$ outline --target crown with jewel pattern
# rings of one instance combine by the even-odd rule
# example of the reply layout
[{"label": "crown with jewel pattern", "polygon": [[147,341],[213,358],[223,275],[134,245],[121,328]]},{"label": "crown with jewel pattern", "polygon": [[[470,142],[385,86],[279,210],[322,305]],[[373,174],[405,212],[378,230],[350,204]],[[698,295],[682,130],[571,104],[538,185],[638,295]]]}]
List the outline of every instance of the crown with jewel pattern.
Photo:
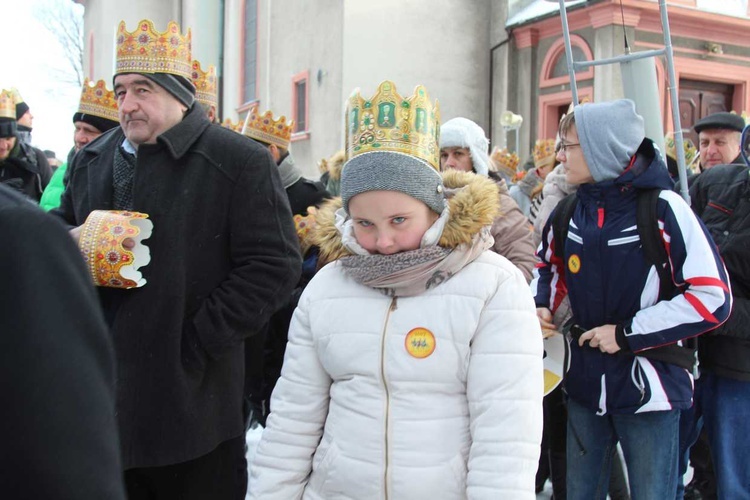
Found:
[{"label": "crown with jewel pattern", "polygon": [[541,139],[536,141],[533,152],[533,158],[536,167],[544,167],[553,164],[556,156],[555,149],[555,139]]},{"label": "crown with jewel pattern", "polygon": [[200,103],[210,107],[211,106],[218,107],[218,102],[217,78],[215,66],[209,65],[205,73],[202,69],[199,61],[195,60],[192,63],[191,79],[196,88],[196,100]]},{"label": "crown with jewel pattern", "polygon": [[[683,138],[683,144],[684,158],[686,166],[690,168],[698,156],[698,149],[690,138]],[[665,143],[666,155],[677,161],[677,153],[676,142],[674,137],[674,133],[670,132],[665,137]]]},{"label": "crown with jewel pattern", "polygon": [[166,73],[181,76],[190,81],[192,72],[191,39],[191,32],[190,28],[183,36],[177,23],[171,20],[167,25],[167,30],[163,32],[157,31],[150,20],[142,20],[135,31],[131,32],[127,31],[125,22],[121,21],[118,26],[116,44],[116,58],[115,75],[126,73]]},{"label": "crown with jewel pattern", "polygon": [[229,118],[225,118],[225,119],[221,124],[221,126],[237,132],[241,132],[241,128],[243,124],[241,121],[236,123]]},{"label": "crown with jewel pattern", "polygon": [[439,142],[440,116],[438,100],[431,104],[426,88],[419,84],[410,97],[404,98],[398,94],[394,83],[386,80],[381,83],[373,97],[369,99],[364,99],[357,88],[347,101],[345,140],[346,156],[347,161],[361,154],[381,151],[396,152],[411,155],[424,161],[439,171]]},{"label": "crown with jewel pattern", "polygon": [[12,91],[3,89],[0,93],[0,118],[16,120],[16,105]]},{"label": "crown with jewel pattern", "polygon": [[83,85],[79,104],[78,113],[94,115],[115,122],[119,121],[117,104],[115,96],[113,91],[107,88],[104,80],[99,80],[95,83],[86,78]]},{"label": "crown with jewel pattern", "polygon": [[491,154],[490,158],[499,171],[505,172],[507,175],[511,176],[515,175],[519,162],[519,156],[514,152],[512,153],[506,148],[501,149],[495,148]]},{"label": "crown with jewel pattern", "polygon": [[[260,115],[258,106],[254,106],[249,112],[250,114],[244,134],[251,138],[268,144],[272,144],[286,149],[289,145],[294,125],[294,120],[291,120],[287,125],[285,116],[280,116],[278,120],[274,120],[273,113],[269,110]],[[240,132],[243,126],[240,126]]]}]

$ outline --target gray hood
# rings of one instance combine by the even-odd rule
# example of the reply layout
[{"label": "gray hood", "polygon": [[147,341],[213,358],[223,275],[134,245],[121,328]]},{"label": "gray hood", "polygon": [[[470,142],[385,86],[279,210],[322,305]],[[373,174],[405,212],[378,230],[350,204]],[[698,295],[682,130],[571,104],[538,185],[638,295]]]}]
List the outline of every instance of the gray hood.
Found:
[{"label": "gray hood", "polygon": [[625,99],[615,101],[598,103],[588,103],[580,105],[574,107],[576,128],[583,153],[594,181],[598,182],[614,179],[620,176],[628,166],[632,157],[645,137],[644,123],[642,117],[637,114],[633,101]]}]

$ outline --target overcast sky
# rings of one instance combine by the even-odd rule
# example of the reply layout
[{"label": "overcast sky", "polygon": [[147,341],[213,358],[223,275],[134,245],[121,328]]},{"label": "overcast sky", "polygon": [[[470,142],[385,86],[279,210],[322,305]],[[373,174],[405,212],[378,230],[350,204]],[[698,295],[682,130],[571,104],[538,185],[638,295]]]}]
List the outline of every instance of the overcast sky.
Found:
[{"label": "overcast sky", "polygon": [[59,2],[67,7],[72,7],[82,17],[83,7],[68,0],[0,0],[0,12],[5,13],[0,31],[0,45],[2,52],[0,67],[0,88],[17,87],[33,116],[32,144],[41,149],[52,149],[63,162],[73,144],[73,130],[72,117],[76,110],[80,96],[80,88],[60,77],[69,71],[63,52],[55,37],[49,33],[38,19],[40,13],[46,6]]}]

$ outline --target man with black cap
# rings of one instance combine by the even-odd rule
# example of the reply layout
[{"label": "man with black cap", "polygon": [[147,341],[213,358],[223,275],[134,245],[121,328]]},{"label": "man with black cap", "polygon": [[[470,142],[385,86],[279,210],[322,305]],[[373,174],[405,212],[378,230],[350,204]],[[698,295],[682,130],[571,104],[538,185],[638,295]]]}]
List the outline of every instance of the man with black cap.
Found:
[{"label": "man with black cap", "polygon": [[718,112],[705,117],[695,123],[694,129],[699,135],[700,169],[704,171],[721,164],[744,164],[740,156],[740,137],[745,125],[743,118],[737,114],[726,112]]},{"label": "man with black cap", "polygon": [[56,170],[45,190],[40,201],[40,206],[45,210],[49,211],[59,206],[61,197],[64,190],[67,178],[67,166],[78,151],[105,132],[119,126],[117,104],[113,92],[107,88],[103,79],[95,83],[86,78],[83,86],[78,109],[73,115],[74,133],[74,145],[69,152],[67,161]]},{"label": "man with black cap", "polygon": [[0,96],[0,182],[22,193],[33,201],[38,202],[52,175],[50,166],[43,152],[25,143],[18,139],[15,102],[12,91],[3,90]]},{"label": "man with black cap", "polygon": [[77,239],[81,225],[93,210],[131,210],[148,214],[155,228],[147,241],[151,260],[142,272],[147,284],[135,289],[100,288],[101,302],[113,335],[117,360],[117,409],[125,481],[129,499],[243,499],[247,481],[243,417],[244,339],[258,333],[292,290],[300,275],[301,258],[291,213],[277,169],[266,149],[242,136],[210,122],[201,108],[193,105],[195,89],[190,80],[191,67],[190,30],[183,36],[177,23],[169,22],[166,32],[157,32],[150,20],[141,21],[134,32],[127,31],[123,21],[118,28],[114,88],[121,126],[102,135],[74,156],[60,207],[53,212],[75,227],[70,233]]},{"label": "man with black cap", "polygon": [[31,114],[29,105],[24,101],[17,89],[12,89],[16,109],[17,135],[18,139],[22,142],[29,145],[31,144],[31,135],[34,116]]}]

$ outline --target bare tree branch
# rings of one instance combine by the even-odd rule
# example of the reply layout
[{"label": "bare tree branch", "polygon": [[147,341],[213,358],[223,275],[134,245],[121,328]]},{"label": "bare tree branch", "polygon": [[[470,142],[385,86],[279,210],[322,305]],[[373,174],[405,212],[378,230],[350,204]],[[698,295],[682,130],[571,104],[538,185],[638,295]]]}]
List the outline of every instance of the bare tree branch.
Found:
[{"label": "bare tree branch", "polygon": [[83,62],[84,47],[83,36],[83,19],[82,14],[72,0],[47,0],[39,2],[34,10],[34,15],[56,40],[63,52],[65,59],[64,64],[53,70],[57,80],[66,83],[74,84],[81,87],[84,81]]}]

